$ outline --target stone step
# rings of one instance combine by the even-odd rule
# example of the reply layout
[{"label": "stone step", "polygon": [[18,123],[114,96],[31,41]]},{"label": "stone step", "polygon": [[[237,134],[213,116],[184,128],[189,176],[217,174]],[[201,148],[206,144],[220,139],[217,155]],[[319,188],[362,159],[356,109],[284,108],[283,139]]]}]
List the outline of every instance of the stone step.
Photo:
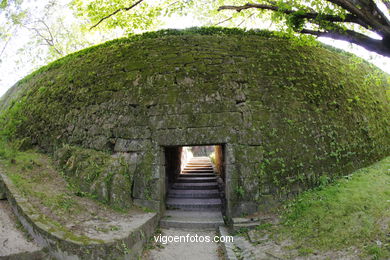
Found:
[{"label": "stone step", "polygon": [[182,173],[212,173],[215,171],[211,170],[200,170],[194,169],[188,170],[184,169],[186,170],[182,170]]},{"label": "stone step", "polygon": [[172,185],[172,189],[191,190],[216,189],[218,189],[218,184],[215,180],[215,182],[201,183],[175,183]]},{"label": "stone step", "polygon": [[213,170],[213,167],[212,166],[208,167],[202,166],[196,167],[198,166],[194,167],[196,166],[193,167],[193,166],[188,167],[190,166],[186,166],[185,168],[184,166],[184,170]]},{"label": "stone step", "polygon": [[179,175],[179,176],[183,176],[192,175],[190,174],[198,175],[207,174],[216,176],[216,173],[213,171],[182,171]]},{"label": "stone step", "polygon": [[187,160],[186,165],[191,165],[191,164],[195,165],[200,164],[208,165],[212,165],[211,161],[188,161]]},{"label": "stone step", "polygon": [[198,176],[202,177],[200,176],[206,175],[210,175],[210,177],[215,176],[217,175],[213,172],[201,172],[191,171],[189,172],[183,172],[178,175],[180,177],[184,177],[188,176],[186,177],[193,175]]},{"label": "stone step", "polygon": [[211,170],[206,170],[190,169],[185,169],[180,172],[185,173],[212,173],[215,171]]},{"label": "stone step", "polygon": [[221,200],[218,198],[210,198],[212,199],[206,198],[202,199],[198,198],[168,198],[166,204],[168,209],[179,209],[189,211],[208,210],[212,211],[221,209]]},{"label": "stone step", "polygon": [[193,211],[171,210],[167,210],[164,215],[160,221],[160,226],[166,228],[181,228],[192,229],[211,228],[215,228],[219,226],[224,224],[223,218],[221,212],[215,211]]},{"label": "stone step", "polygon": [[211,165],[211,162],[209,161],[188,161],[187,164],[200,164]]},{"label": "stone step", "polygon": [[168,193],[168,197],[173,198],[219,198],[220,196],[219,190],[218,189],[202,190],[180,190],[170,189]]},{"label": "stone step", "polygon": [[183,169],[194,170],[213,170],[213,168],[211,165],[210,167],[208,166],[186,166],[182,169],[185,170]]},{"label": "stone step", "polygon": [[185,168],[181,170],[183,171],[181,172],[192,172],[190,171],[199,172],[212,172],[215,170],[212,168],[207,169],[191,168]]},{"label": "stone step", "polygon": [[198,176],[196,177],[180,177],[176,179],[176,183],[185,183],[183,182],[190,183],[195,183],[195,182],[199,183],[203,182],[204,183],[210,182],[214,182],[218,179],[217,178],[216,176],[212,177],[204,177]]},{"label": "stone step", "polygon": [[191,160],[210,160],[210,158],[206,156],[196,156],[198,157],[193,157],[189,159]]},{"label": "stone step", "polygon": [[212,163],[210,162],[187,162],[186,165],[197,166],[201,165],[208,166],[212,166]]},{"label": "stone step", "polygon": [[216,177],[216,174],[214,173],[184,173],[183,175],[183,173],[179,175],[179,177],[184,178],[201,177]]},{"label": "stone step", "polygon": [[183,168],[183,171],[213,171],[214,169],[212,167],[208,168],[198,167],[194,167],[190,168],[187,167]]}]

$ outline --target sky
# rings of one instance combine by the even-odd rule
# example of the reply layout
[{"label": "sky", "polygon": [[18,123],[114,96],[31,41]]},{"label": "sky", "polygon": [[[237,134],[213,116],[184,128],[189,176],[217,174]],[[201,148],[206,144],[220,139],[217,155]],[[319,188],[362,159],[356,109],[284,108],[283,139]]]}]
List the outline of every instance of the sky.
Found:
[{"label": "sky", "polygon": [[[8,55],[4,57],[0,57],[4,60],[0,63],[0,96],[2,95],[19,80],[33,71],[36,67],[31,64],[31,60],[28,53],[23,55],[20,54],[20,50],[29,38],[32,35],[27,30],[22,31],[8,43],[7,50]],[[374,64],[386,72],[390,74],[390,58],[387,58],[368,51],[361,47],[346,42],[333,40],[328,38],[319,38],[318,40],[329,45],[351,52],[360,57]],[[201,22],[190,16],[183,17],[175,16],[171,16],[173,17],[167,18],[163,21],[164,25],[162,28],[172,28],[181,29],[196,26],[202,26]],[[36,57],[35,64],[45,65],[44,61],[39,62],[39,57]]]}]

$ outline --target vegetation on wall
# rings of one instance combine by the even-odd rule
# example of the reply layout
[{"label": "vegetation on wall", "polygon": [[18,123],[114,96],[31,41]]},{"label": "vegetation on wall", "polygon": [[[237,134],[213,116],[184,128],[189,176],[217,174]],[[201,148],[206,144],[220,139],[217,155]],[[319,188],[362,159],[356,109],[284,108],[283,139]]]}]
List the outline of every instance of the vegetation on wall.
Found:
[{"label": "vegetation on wall", "polygon": [[[389,154],[389,76],[356,57],[324,48],[312,42],[263,31],[245,31],[234,29],[201,28],[182,31],[168,30],[109,42],[63,58],[34,73],[17,84],[1,102],[2,135],[24,147],[36,146],[45,151],[56,151],[65,144],[111,153],[124,152],[136,156],[137,164],[133,194],[145,200],[159,200],[157,181],[159,177],[155,172],[156,142],[172,145],[179,139],[184,143],[190,139],[192,143],[230,143],[235,159],[231,182],[237,196],[232,195],[232,200],[263,203],[271,196],[285,197],[307,188],[325,183],[343,174],[377,161]],[[91,156],[82,152],[80,156]]]},{"label": "vegetation on wall", "polygon": [[64,175],[69,184],[73,186],[78,196],[92,196],[100,201],[121,209],[128,208],[132,205],[132,200],[131,196],[132,192],[133,172],[131,172],[129,163],[122,157],[113,158],[108,154],[103,152],[66,145],[56,151],[54,155],[54,159],[57,165],[64,173]]}]

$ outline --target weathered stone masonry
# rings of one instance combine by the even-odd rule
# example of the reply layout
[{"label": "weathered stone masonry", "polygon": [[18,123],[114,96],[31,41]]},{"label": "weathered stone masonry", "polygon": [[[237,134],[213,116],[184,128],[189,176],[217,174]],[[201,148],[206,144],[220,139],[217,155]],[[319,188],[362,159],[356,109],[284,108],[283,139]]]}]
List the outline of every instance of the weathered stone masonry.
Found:
[{"label": "weathered stone masonry", "polygon": [[[384,127],[389,121],[389,103],[385,96],[386,78],[362,62],[352,71],[348,57],[319,47],[295,46],[288,40],[247,35],[237,36],[217,36],[187,35],[118,43],[98,48],[34,77],[18,87],[31,91],[26,101],[35,104],[26,107],[25,133],[18,133],[48,151],[53,151],[64,143],[116,154],[127,154],[133,180],[131,196],[135,203],[158,210],[164,208],[165,180],[165,165],[164,146],[224,144],[227,214],[232,217],[270,206],[273,202],[317,184],[321,176],[333,177],[372,162],[389,153],[388,128]],[[377,85],[367,77],[374,73],[382,85]],[[359,101],[351,101],[358,94]]]}]

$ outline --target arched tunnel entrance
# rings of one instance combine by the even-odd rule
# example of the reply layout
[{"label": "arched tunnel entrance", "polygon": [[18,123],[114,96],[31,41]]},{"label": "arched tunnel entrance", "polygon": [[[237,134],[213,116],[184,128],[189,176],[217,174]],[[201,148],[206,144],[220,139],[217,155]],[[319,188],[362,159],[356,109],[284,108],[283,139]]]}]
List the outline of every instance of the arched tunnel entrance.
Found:
[{"label": "arched tunnel entrance", "polygon": [[191,219],[198,218],[201,222],[205,219],[216,219],[222,222],[222,215],[226,215],[225,184],[225,166],[224,145],[218,144],[213,145],[175,146],[165,147],[164,151],[165,155],[165,209],[166,215],[180,216],[184,216],[184,219]]}]

